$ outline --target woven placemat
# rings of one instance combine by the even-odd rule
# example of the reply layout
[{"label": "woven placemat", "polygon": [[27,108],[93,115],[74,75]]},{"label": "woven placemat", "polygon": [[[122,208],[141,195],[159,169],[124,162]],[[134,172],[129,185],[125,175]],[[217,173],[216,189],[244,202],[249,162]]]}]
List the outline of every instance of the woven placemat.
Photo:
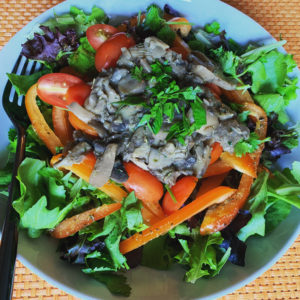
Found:
[{"label": "woven placemat", "polygon": [[[300,67],[300,0],[225,0],[225,2],[237,8],[251,17],[259,23],[271,33],[276,39],[280,36],[288,41],[285,47],[288,52],[294,54],[294,57]],[[259,299],[300,299],[300,236],[298,239],[284,256],[269,270],[253,282],[231,294],[221,298],[222,300]],[[62,1],[58,0],[0,0],[0,49],[5,45],[14,34],[35,17]],[[45,281],[41,279],[18,261],[16,267],[13,299],[16,300],[72,300],[78,299],[52,286]]]}]

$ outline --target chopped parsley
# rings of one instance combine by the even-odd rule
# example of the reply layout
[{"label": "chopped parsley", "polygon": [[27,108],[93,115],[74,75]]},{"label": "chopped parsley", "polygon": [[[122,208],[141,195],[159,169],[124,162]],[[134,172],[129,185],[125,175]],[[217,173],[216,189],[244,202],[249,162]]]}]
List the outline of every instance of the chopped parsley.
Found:
[{"label": "chopped parsley", "polygon": [[216,21],[213,22],[209,24],[206,24],[204,28],[207,33],[212,33],[216,35],[220,34],[220,24]]},{"label": "chopped parsley", "polygon": [[[190,135],[195,131],[199,129],[206,124],[206,113],[201,100],[198,95],[202,91],[200,87],[187,87],[181,88],[171,75],[172,69],[166,60],[164,63],[157,61],[151,65],[152,72],[150,73],[145,72],[142,67],[134,67],[131,72],[133,77],[141,81],[142,80],[148,81],[149,85],[146,89],[146,99],[141,99],[141,97],[129,97],[120,103],[122,106],[134,104],[142,105],[147,109],[137,126],[147,125],[150,130],[156,135],[161,129],[164,120],[166,120],[170,123],[172,123],[176,114],[181,114],[182,116],[181,120],[174,123],[170,128],[167,138],[169,140],[175,137],[180,143],[185,144],[185,137]],[[191,108],[194,119],[192,123],[187,116],[188,109]]]},{"label": "chopped parsley", "polygon": [[258,149],[259,145],[270,140],[270,139],[268,136],[266,139],[260,140],[257,134],[253,132],[251,134],[250,132],[250,137],[246,140],[241,140],[235,145],[234,150],[236,156],[241,157],[247,153],[252,153],[256,151]]}]

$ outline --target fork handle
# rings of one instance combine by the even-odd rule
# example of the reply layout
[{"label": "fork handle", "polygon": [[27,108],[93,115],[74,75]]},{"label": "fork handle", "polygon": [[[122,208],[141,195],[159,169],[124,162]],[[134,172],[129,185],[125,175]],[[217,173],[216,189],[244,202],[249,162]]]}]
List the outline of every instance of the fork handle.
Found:
[{"label": "fork handle", "polygon": [[0,300],[5,299],[6,300],[11,299],[12,295],[14,274],[16,257],[17,253],[18,239],[18,219],[17,214],[12,207],[12,203],[15,195],[18,190],[18,185],[16,177],[18,168],[20,164],[24,158],[25,150],[25,130],[22,128],[17,128],[18,136],[18,141],[15,160],[12,177],[12,180],[9,189],[9,195],[6,210],[6,215],[3,226],[2,231],[2,235],[0,247]]}]

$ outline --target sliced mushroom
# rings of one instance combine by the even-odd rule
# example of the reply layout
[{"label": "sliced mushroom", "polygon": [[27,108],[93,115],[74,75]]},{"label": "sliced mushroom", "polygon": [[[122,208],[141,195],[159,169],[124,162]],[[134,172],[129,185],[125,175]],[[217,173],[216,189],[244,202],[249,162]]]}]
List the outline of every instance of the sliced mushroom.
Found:
[{"label": "sliced mushroom", "polygon": [[84,154],[92,149],[90,145],[86,142],[80,142],[70,150],[69,151],[67,155],[61,160],[55,164],[54,165],[55,168],[57,168],[65,166],[72,166],[73,164],[77,164],[81,163],[84,157]]},{"label": "sliced mushroom", "polygon": [[68,107],[69,110],[73,113],[82,121],[88,124],[90,121],[96,118],[96,115],[93,113],[89,111],[83,107],[78,103],[76,102],[72,102]]},{"label": "sliced mushroom", "polygon": [[194,173],[196,177],[201,178],[201,177],[207,168],[209,163],[210,159],[211,148],[208,146],[199,145],[195,147],[195,152],[197,159],[197,160],[193,167]]},{"label": "sliced mushroom", "polygon": [[197,132],[205,136],[211,136],[215,130],[219,125],[219,122],[217,116],[208,111],[206,111],[206,124],[201,127],[201,128],[197,130]]},{"label": "sliced mushroom", "polygon": [[155,59],[160,58],[166,53],[166,51],[169,47],[170,46],[159,39],[153,36],[150,37],[146,38],[144,44],[146,49],[150,52],[151,56]]},{"label": "sliced mushroom", "polygon": [[104,137],[106,136],[106,132],[102,125],[96,120],[96,115],[83,107],[76,102],[72,102],[68,107],[68,108],[71,112],[75,114],[75,116],[79,118],[80,120],[94,128],[97,132],[100,137]]},{"label": "sliced mushroom", "polygon": [[120,80],[118,84],[118,88],[121,94],[126,95],[130,95],[143,93],[145,89],[146,86],[144,81],[140,81],[134,78],[133,78],[131,74],[128,74]]},{"label": "sliced mushroom", "polygon": [[192,72],[198,76],[205,82],[209,82],[213,83],[222,88],[226,90],[235,90],[236,86],[235,84],[224,79],[222,75],[218,74],[218,75],[213,72],[204,66],[202,65],[192,65]]},{"label": "sliced mushroom", "polygon": [[96,187],[102,187],[109,179],[111,175],[113,168],[117,151],[118,145],[116,144],[109,144],[106,148],[106,149],[103,155],[99,158],[97,158],[94,168],[90,177],[89,182],[92,185]]},{"label": "sliced mushroom", "polygon": [[204,66],[207,68],[212,71],[216,69],[216,67],[214,63],[203,53],[199,51],[192,51],[192,52],[189,57],[189,59],[192,63],[196,64],[199,64]]}]

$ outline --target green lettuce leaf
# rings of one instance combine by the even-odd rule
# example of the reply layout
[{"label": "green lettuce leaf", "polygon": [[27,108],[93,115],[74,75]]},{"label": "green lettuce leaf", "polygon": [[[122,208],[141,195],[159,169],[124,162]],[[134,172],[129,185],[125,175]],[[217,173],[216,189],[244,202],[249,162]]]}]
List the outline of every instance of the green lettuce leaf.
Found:
[{"label": "green lettuce leaf", "polygon": [[108,19],[105,13],[101,8],[94,6],[90,14],[87,14],[82,10],[74,6],[70,6],[70,13],[59,15],[54,14],[54,18],[50,18],[44,23],[42,25],[49,27],[51,31],[54,31],[57,27],[62,33],[69,29],[75,29],[78,35],[80,36],[84,34],[89,26],[100,23],[107,23]]},{"label": "green lettuce leaf", "polygon": [[282,221],[287,217],[291,210],[292,205],[300,209],[300,162],[295,161],[292,165],[292,169],[285,169],[281,172],[278,170],[274,171],[271,177],[266,171],[259,173],[259,174],[252,187],[250,196],[245,208],[250,210],[252,217],[248,223],[238,232],[238,238],[243,241],[247,240],[251,236],[256,234],[262,236],[271,231]]},{"label": "green lettuce leaf", "polygon": [[31,232],[35,232],[35,235],[42,233],[42,229],[52,229],[67,216],[70,212],[77,213],[81,212],[84,206],[92,201],[99,205],[102,203],[96,201],[102,198],[109,199],[109,197],[99,190],[91,186],[81,179],[78,179],[70,174],[65,175],[60,171],[46,166],[46,162],[37,159],[29,158],[25,158],[18,170],[17,178],[20,183],[20,197],[13,201],[13,206],[20,216],[20,223],[23,228],[27,228]]},{"label": "green lettuce leaf", "polygon": [[96,272],[91,274],[92,277],[98,281],[106,285],[110,292],[117,295],[128,297],[130,296],[131,288],[127,283],[126,281],[127,281],[126,277],[123,275],[118,274],[114,273],[108,273]]},{"label": "green lettuce leaf", "polygon": [[76,51],[71,54],[68,59],[69,65],[77,70],[81,73],[84,74],[92,72],[96,72],[95,65],[95,55],[96,51],[92,48],[88,41],[86,37],[82,37],[80,40],[80,44]]},{"label": "green lettuce leaf", "polygon": [[253,93],[274,93],[279,88],[283,86],[286,76],[287,76],[288,66],[286,59],[287,56],[277,51],[273,50],[260,58],[251,64],[247,67],[247,71],[251,73],[252,79],[252,88]]},{"label": "green lettuce leaf", "polygon": [[231,249],[229,248],[225,253],[219,261],[217,258],[217,252],[214,246],[219,245],[223,242],[223,239],[220,232],[218,232],[207,236],[203,236],[197,235],[190,249],[190,259],[189,264],[190,268],[185,275],[185,281],[195,283],[197,279],[208,276],[211,277],[216,276],[229,258]]},{"label": "green lettuce leaf", "polygon": [[144,266],[152,268],[159,270],[168,270],[172,263],[172,256],[170,252],[170,248],[168,246],[168,240],[167,242],[168,236],[166,235],[157,238],[149,242],[143,247],[142,260],[141,264]]},{"label": "green lettuce leaf", "polygon": [[268,207],[265,214],[265,230],[266,234],[270,233],[273,230],[288,216],[291,210],[292,206],[292,205],[284,201],[280,200],[275,200],[273,204]]}]

